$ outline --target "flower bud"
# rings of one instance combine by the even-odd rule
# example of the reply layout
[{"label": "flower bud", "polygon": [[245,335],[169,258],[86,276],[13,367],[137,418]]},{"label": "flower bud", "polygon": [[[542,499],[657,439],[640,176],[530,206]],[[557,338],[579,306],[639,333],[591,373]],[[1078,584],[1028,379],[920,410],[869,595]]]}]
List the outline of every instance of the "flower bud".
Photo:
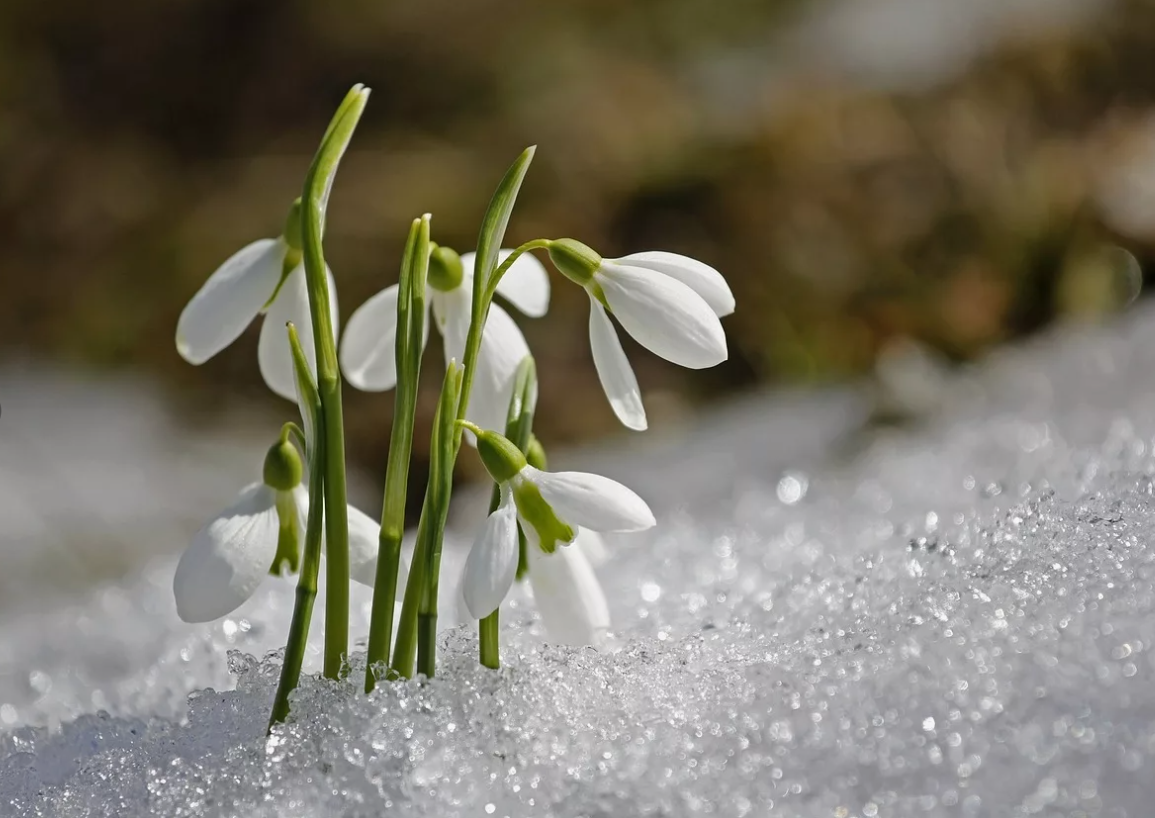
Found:
[{"label": "flower bud", "polygon": [[300,196],[293,201],[286,219],[282,235],[286,244],[293,250],[301,251],[303,247],[301,228],[301,212],[302,202]]},{"label": "flower bud", "polygon": [[547,469],[547,459],[544,448],[537,437],[532,434],[526,452],[526,459],[528,464],[533,467],[543,471]]},{"label": "flower bud", "polygon": [[483,430],[477,433],[477,450],[487,471],[498,484],[507,483],[520,473],[527,465],[525,457],[513,443],[503,436],[495,432]]},{"label": "flower bud", "polygon": [[459,287],[463,280],[463,267],[460,256],[453,249],[442,246],[436,246],[430,254],[427,283],[435,289],[444,292],[449,292]]},{"label": "flower bud", "polygon": [[287,440],[281,440],[269,449],[265,459],[263,471],[263,480],[266,485],[278,492],[288,492],[301,483],[303,475],[303,466],[299,455],[295,447]]},{"label": "flower bud", "polygon": [[549,241],[548,250],[551,261],[562,274],[579,285],[585,287],[591,283],[594,274],[602,264],[602,257],[591,248],[576,240],[567,238]]}]

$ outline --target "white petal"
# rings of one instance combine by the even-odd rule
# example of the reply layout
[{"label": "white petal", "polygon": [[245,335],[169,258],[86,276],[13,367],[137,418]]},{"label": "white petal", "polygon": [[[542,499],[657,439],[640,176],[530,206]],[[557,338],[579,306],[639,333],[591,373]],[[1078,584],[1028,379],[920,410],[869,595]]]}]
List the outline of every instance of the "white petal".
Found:
[{"label": "white petal", "polygon": [[298,547],[302,556],[305,545],[305,541],[310,504],[308,488],[303,482],[292,489],[292,496],[298,517]]},{"label": "white petal", "polygon": [[707,302],[686,285],[670,277],[646,269],[603,262],[603,266],[595,276],[595,281],[600,284],[610,308],[625,330],[651,352],[684,367],[699,369],[716,365],[727,359],[726,338],[718,318]]},{"label": "white petal", "polygon": [[[266,314],[259,338],[258,357],[261,373],[266,383],[273,392],[289,400],[296,400],[295,376],[286,327],[288,320],[295,324],[301,345],[312,372],[316,377],[316,358],[305,273],[301,265],[290,273]],[[330,309],[335,342],[338,318],[335,282],[331,271],[327,271],[328,277]]]},{"label": "white petal", "polygon": [[591,297],[591,308],[589,329],[592,354],[602,387],[617,417],[628,428],[639,431],[645,430],[648,424],[637,381],[631,366],[623,350],[617,333],[600,303]]},{"label": "white petal", "polygon": [[585,557],[595,569],[609,560],[609,553],[603,537],[597,532],[579,527],[571,547],[581,550]]},{"label": "white petal", "polygon": [[273,490],[261,483],[252,483],[244,489],[236,502],[198,532],[180,558],[172,581],[178,614],[185,622],[207,622],[229,614],[250,597],[268,573],[276,555],[279,526]]},{"label": "white petal", "polygon": [[350,318],[343,335],[340,348],[340,364],[345,377],[355,388],[365,391],[383,391],[391,389],[396,385],[396,338],[399,285],[393,285],[374,295],[358,308]]},{"label": "white petal", "polygon": [[[550,294],[550,282],[548,272],[542,263],[529,251],[519,256],[506,272],[496,288],[497,293],[528,317],[539,318],[548,312]],[[498,254],[499,264],[505,261],[514,251],[503,248]],[[471,268],[474,254],[470,253],[470,264]]]},{"label": "white petal", "polygon": [[469,327],[472,297],[468,286],[461,286],[449,292],[431,291],[429,296],[434,322],[443,338],[443,347],[446,364],[451,360],[462,361]]},{"label": "white petal", "polygon": [[502,500],[497,510],[490,515],[467,556],[463,579],[463,593],[468,611],[476,619],[484,618],[498,608],[512,585],[515,577],[519,556],[516,515],[511,493],[507,488],[503,490]]},{"label": "white petal", "polygon": [[261,311],[280,281],[286,246],[281,239],[262,239],[247,245],[223,263],[210,277],[185,307],[179,319],[176,335],[176,344],[179,354],[192,364],[199,365],[211,358],[234,341]]},{"label": "white petal", "polygon": [[520,330],[509,314],[495,303],[491,308],[482,336],[467,414],[467,418],[482,428],[504,432],[517,369],[522,360],[529,354],[529,348]]},{"label": "white petal", "polygon": [[687,285],[706,301],[717,316],[722,317],[733,313],[735,308],[735,300],[729,286],[722,275],[714,268],[693,258],[673,253],[661,251],[647,251],[628,255],[615,261],[625,265],[645,268],[670,276]]},{"label": "white petal", "polygon": [[521,472],[522,477],[536,484],[546,502],[550,504],[560,519],[567,524],[597,531],[639,531],[655,526],[655,519],[647,504],[633,491],[614,480],[598,475],[581,472],[546,472],[527,466]]},{"label": "white petal", "polygon": [[550,640],[569,645],[597,645],[603,638],[610,625],[609,611],[605,595],[592,567],[581,550],[572,546],[565,546],[548,555],[539,548],[528,549],[528,576],[535,603]]}]

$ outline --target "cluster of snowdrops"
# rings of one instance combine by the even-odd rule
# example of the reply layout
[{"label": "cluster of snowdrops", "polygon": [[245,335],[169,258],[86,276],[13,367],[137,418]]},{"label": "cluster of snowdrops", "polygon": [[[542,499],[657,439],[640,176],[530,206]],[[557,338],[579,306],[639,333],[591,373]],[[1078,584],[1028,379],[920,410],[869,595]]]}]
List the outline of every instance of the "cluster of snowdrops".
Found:
[{"label": "cluster of snowdrops", "polygon": [[[250,597],[266,576],[297,573],[297,596],[270,726],[288,715],[289,695],[299,681],[320,569],[327,575],[323,675],[338,679],[346,669],[350,579],[374,587],[365,690],[383,679],[435,673],[438,587],[454,465],[463,441],[475,447],[494,484],[491,509],[454,584],[469,614],[479,621],[479,660],[488,667],[498,667],[499,608],[517,579],[528,576],[535,604],[552,639],[592,645],[609,626],[608,607],[593,567],[605,551],[597,533],[640,531],[656,524],[648,505],[628,487],[596,474],[546,471],[545,453],[532,431],[537,385],[532,357],[520,329],[495,295],[529,318],[545,317],[550,299],[550,275],[532,252],[542,250],[564,279],[585,289],[590,301],[589,343],[600,381],[615,415],[630,429],[644,430],[648,424],[639,388],[610,316],[644,348],[676,364],[697,369],[724,362],[728,349],[720,318],[734,310],[734,299],[722,275],[704,263],[669,252],[644,252],[609,260],[574,239],[535,239],[512,249],[500,249],[517,193],[534,154],[532,147],[519,156],[499,185],[483,218],[476,252],[460,254],[431,240],[429,214],[412,221],[397,281],[352,313],[338,347],[336,284],[324,258],[322,238],[329,195],[339,163],[368,99],[368,89],[355,85],[337,110],[305,179],[303,194],[290,208],[282,236],[253,242],[228,259],[190,300],[179,320],[175,344],[186,361],[200,365],[231,344],[259,314],[265,315],[258,346],[260,373],[273,392],[297,402],[302,422],[286,422],[266,455],[262,477],[197,533],[178,563],[173,585],[178,613],[187,621],[209,621],[228,615]],[[395,406],[380,522],[347,505],[341,395],[342,377],[360,390],[395,390]],[[401,551],[418,381],[431,318],[443,340],[446,367],[433,425],[429,478],[410,566]]]}]

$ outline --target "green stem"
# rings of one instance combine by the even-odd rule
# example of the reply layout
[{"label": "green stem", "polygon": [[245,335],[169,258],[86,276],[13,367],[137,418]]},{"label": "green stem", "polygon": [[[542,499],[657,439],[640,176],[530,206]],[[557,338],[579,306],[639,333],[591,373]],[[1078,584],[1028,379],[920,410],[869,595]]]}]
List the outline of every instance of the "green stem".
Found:
[{"label": "green stem", "polygon": [[[280,677],[268,728],[285,720],[289,711],[289,695],[298,685],[304,658],[317,586],[321,553],[324,510],[324,447],[323,434],[318,433],[318,440],[310,442],[314,450],[310,451],[303,445],[310,471],[309,480],[309,495],[310,503],[293,613]],[[324,426],[318,394],[311,380],[295,329],[289,324],[289,339],[296,369],[302,412],[312,419],[312,427]],[[305,434],[294,424],[285,424],[281,434],[291,431],[308,444]]]},{"label": "green stem", "polygon": [[377,566],[371,615],[365,684],[365,692],[371,692],[377,680],[375,668],[389,663],[407,492],[408,472],[412,448],[425,319],[425,285],[428,272],[429,250],[429,215],[414,221],[406,245],[399,285],[396,338],[396,367],[398,377],[382,512]]},{"label": "green stem", "polygon": [[535,239],[519,246],[496,268],[486,291],[487,302],[492,302],[495,295],[497,286],[505,274],[515,261],[524,253],[536,249],[545,249],[549,247],[551,241],[547,239]]},{"label": "green stem", "polygon": [[[482,666],[497,670],[500,666],[499,637],[499,607],[489,615],[480,619],[478,624],[479,644],[479,661]],[[500,487],[495,484],[492,491],[489,509],[489,515],[493,513],[500,504]],[[515,390],[514,400],[517,399]]]},{"label": "green stem", "polygon": [[418,610],[424,582],[425,566],[425,552],[427,545],[427,526],[429,503],[429,492],[427,488],[426,497],[418,527],[417,538],[404,597],[391,664],[391,671],[401,678],[413,678],[417,649]]},{"label": "green stem", "polygon": [[324,424],[324,496],[326,532],[326,612],[323,674],[336,680],[340,675],[348,647],[349,585],[348,524],[341,384],[330,305],[328,271],[323,254],[322,236],[327,206],[334,175],[366,103],[369,90],[357,85],[348,94],[332,120],[306,177],[301,206],[302,251],[314,339],[318,387]]},{"label": "green stem", "polygon": [[499,615],[500,607],[488,616],[483,618],[479,621],[479,648],[480,664],[491,669],[498,669],[500,665],[499,640]]},{"label": "green stem", "polygon": [[455,430],[452,410],[458,404],[462,379],[462,369],[452,362],[446,372],[434,422],[430,484],[428,499],[432,507],[442,511],[431,516],[423,551],[424,572],[419,603],[418,618],[419,623],[418,638],[417,671],[431,679],[435,674],[439,579],[441,557],[449,498],[452,487],[453,465],[456,451],[453,445]]},{"label": "green stem", "polygon": [[347,495],[345,481],[345,460],[340,383],[339,379],[326,379],[321,380],[320,391],[325,421],[325,464],[324,491],[326,534],[326,607],[323,673],[328,679],[340,678],[348,645],[349,593],[349,561],[348,542]]},{"label": "green stem", "polygon": [[290,626],[281,673],[274,701],[269,727],[284,721],[289,712],[289,695],[298,685],[305,654],[313,607],[316,595],[320,561],[323,508],[323,475],[319,466],[313,468],[310,477],[310,506],[304,547],[296,591],[295,604]]}]

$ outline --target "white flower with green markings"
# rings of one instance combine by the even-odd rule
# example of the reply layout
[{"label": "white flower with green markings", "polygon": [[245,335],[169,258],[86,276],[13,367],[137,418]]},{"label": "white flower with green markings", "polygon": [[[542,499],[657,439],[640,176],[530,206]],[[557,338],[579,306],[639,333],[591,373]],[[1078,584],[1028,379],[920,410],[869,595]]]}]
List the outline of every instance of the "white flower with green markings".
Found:
[{"label": "white flower with green markings", "polygon": [[587,246],[570,238],[549,241],[548,248],[551,260],[561,273],[585,289],[591,302],[590,339],[592,353],[601,384],[617,417],[628,429],[646,430],[647,420],[637,380],[607,313],[612,314],[636,341],[655,354],[680,366],[695,369],[712,367],[728,359],[727,341],[719,319],[734,312],[735,301],[727,282],[717,270],[701,262],[681,255],[658,251],[636,253],[617,259],[604,259]]},{"label": "white flower with green markings", "polygon": [[[176,337],[176,348],[184,359],[195,365],[203,364],[235,341],[259,314],[265,315],[258,342],[258,363],[263,379],[272,391],[289,400],[294,399],[295,381],[292,360],[285,332],[286,322],[292,321],[297,327],[311,370],[316,372],[315,351],[306,280],[301,260],[299,233],[299,203],[294,205],[286,222],[285,232],[281,237],[261,239],[244,247],[224,262],[210,277],[184,308],[178,322]],[[337,324],[337,304],[335,284],[331,271],[327,271],[330,309],[335,333]]]},{"label": "white flower with green markings", "polygon": [[[386,391],[397,385],[396,345],[398,285],[393,285],[373,296],[354,312],[346,327],[339,351],[342,370],[350,384],[363,391]],[[529,352],[524,336],[510,315],[500,305],[492,304],[483,331],[469,405],[468,418],[484,428],[503,425],[518,364]],[[463,360],[471,318],[474,252],[459,255],[448,247],[436,247],[430,255],[425,342],[428,337],[428,313],[430,309],[444,341],[445,362]],[[515,260],[497,286],[496,293],[530,318],[544,317],[549,307],[550,283],[545,267],[528,253]],[[503,261],[512,251],[502,250],[498,258]]]},{"label": "white flower with green markings", "polygon": [[[547,558],[569,547],[580,528],[598,532],[624,532],[645,530],[655,525],[655,519],[647,504],[629,488],[608,478],[583,472],[546,472],[530,466],[515,445],[497,433],[470,426],[478,440],[478,451],[486,468],[500,488],[500,504],[487,520],[467,557],[463,577],[463,594],[469,614],[480,620],[498,608],[514,582],[519,558],[518,523],[526,535],[528,551],[541,551]],[[589,607],[597,602],[590,590],[592,567],[569,554],[552,563],[539,561],[538,579],[548,591],[549,619],[557,621],[572,613],[598,623],[609,617]],[[535,581],[532,560],[529,567],[531,581]]]},{"label": "white flower with green markings", "polygon": [[[302,483],[303,469],[299,455],[286,437],[270,448],[265,461],[263,480],[244,487],[236,501],[200,530],[180,558],[174,575],[173,590],[179,616],[186,622],[208,622],[230,614],[252,596],[266,576],[297,572],[300,554],[298,548],[303,539],[309,507],[308,492]],[[379,525],[359,510],[349,506],[350,578],[371,587],[375,579]]]}]

